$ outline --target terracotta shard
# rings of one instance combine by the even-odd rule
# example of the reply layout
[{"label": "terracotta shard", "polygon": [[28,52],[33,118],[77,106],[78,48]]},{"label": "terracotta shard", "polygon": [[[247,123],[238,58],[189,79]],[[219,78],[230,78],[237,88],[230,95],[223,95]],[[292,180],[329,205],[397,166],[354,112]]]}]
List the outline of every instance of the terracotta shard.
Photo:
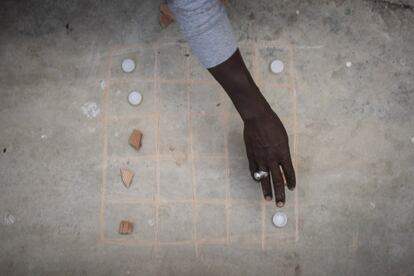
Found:
[{"label": "terracotta shard", "polygon": [[131,186],[134,175],[135,174],[131,171],[125,168],[121,168],[120,171],[121,179],[125,187],[128,188]]},{"label": "terracotta shard", "polygon": [[170,9],[168,5],[169,4],[162,3],[159,8],[160,12],[161,13],[166,15],[170,17],[174,20],[175,20],[175,17],[173,13]]},{"label": "terracotta shard", "polygon": [[123,235],[127,235],[132,234],[134,226],[133,223],[125,220],[122,220],[119,225],[119,234]]},{"label": "terracotta shard", "polygon": [[131,134],[129,140],[129,144],[134,148],[137,150],[139,150],[141,146],[142,136],[143,136],[141,132],[137,129],[134,129]]},{"label": "terracotta shard", "polygon": [[169,16],[164,14],[160,14],[159,21],[159,23],[162,28],[166,28],[168,26],[175,21],[170,17]]},{"label": "terracotta shard", "polygon": [[171,23],[175,21],[175,19],[174,15],[169,8],[167,4],[161,4],[159,9],[160,13],[159,18],[159,22],[162,28],[164,28],[171,24]]}]

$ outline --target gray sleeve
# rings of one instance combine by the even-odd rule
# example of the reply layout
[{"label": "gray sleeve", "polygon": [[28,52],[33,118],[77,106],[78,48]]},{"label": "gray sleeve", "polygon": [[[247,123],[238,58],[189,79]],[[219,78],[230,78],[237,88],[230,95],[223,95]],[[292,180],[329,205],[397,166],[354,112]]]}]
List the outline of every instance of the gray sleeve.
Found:
[{"label": "gray sleeve", "polygon": [[218,0],[169,0],[168,4],[171,10],[174,14],[182,32],[189,44],[194,54],[206,68],[210,68],[220,64],[228,59],[237,49],[237,45],[232,28],[226,13],[225,8]]}]

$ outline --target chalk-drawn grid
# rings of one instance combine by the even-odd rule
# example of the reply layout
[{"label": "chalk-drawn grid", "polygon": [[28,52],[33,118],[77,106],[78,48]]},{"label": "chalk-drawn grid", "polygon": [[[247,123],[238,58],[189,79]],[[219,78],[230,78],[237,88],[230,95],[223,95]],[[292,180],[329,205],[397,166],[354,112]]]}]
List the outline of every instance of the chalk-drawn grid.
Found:
[{"label": "chalk-drawn grid", "polygon": [[[100,220],[100,240],[106,243],[158,247],[165,245],[192,245],[197,256],[200,246],[206,244],[220,244],[262,249],[272,248],[282,241],[298,239],[298,213],[296,193],[287,192],[287,204],[284,210],[290,219],[286,228],[276,229],[270,221],[276,209],[274,203],[262,200],[260,186],[252,181],[249,175],[242,135],[242,122],[226,94],[191,54],[187,44],[169,43],[160,45],[146,44],[111,49],[108,54],[106,87],[103,100],[103,166]],[[296,92],[293,73],[292,47],[274,42],[254,42],[241,44],[240,48],[247,65],[260,89],[281,118],[289,133],[293,158],[296,162]],[[142,147],[138,153],[128,145],[127,140],[133,128],[139,128],[144,134]],[[136,173],[131,189],[124,188],[120,181],[119,168],[126,165]],[[123,219],[133,220],[135,227],[134,234],[123,236],[117,234],[118,222]],[[137,107],[129,106],[126,99],[130,90],[139,90],[143,95],[143,103]],[[279,75],[269,74],[269,64],[276,57],[285,63],[285,71]],[[136,70],[131,73],[123,73],[120,65],[123,58],[133,58],[136,62]]]}]

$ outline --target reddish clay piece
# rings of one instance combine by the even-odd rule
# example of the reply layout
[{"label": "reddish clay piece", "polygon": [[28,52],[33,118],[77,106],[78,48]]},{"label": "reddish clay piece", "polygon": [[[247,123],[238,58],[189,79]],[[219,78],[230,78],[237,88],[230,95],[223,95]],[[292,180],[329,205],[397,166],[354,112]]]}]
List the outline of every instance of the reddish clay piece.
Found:
[{"label": "reddish clay piece", "polygon": [[134,173],[129,170],[125,168],[121,168],[120,171],[121,178],[122,182],[126,188],[129,188],[131,186],[134,175]]},{"label": "reddish clay piece", "polygon": [[142,134],[138,129],[134,129],[130,136],[129,140],[129,144],[134,148],[137,150],[139,150],[141,146]]},{"label": "reddish clay piece", "polygon": [[171,24],[171,23],[175,21],[175,19],[174,15],[170,10],[167,4],[161,4],[160,7],[160,13],[159,22],[162,28],[164,28]]},{"label": "reddish clay piece", "polygon": [[133,223],[125,220],[122,220],[119,225],[119,234],[123,235],[127,235],[132,234],[133,230]]}]

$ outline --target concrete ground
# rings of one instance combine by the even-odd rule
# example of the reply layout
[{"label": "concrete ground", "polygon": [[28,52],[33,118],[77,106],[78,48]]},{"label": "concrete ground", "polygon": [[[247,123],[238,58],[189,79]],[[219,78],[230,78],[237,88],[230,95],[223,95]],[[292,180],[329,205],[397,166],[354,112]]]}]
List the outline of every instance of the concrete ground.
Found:
[{"label": "concrete ground", "polygon": [[[249,179],[241,134],[242,124],[226,96],[192,56],[175,23],[162,30],[157,21],[159,1],[3,1],[0,13],[0,215],[0,275],[410,275],[414,269],[413,209],[414,205],[414,75],[414,1],[362,1],[262,1],[229,1],[229,14],[245,57],[261,89],[288,128],[298,179],[296,192],[288,192],[287,206],[282,209],[288,215],[288,226],[277,230],[270,224],[276,206],[262,201],[260,188]],[[142,149],[137,153],[126,143],[133,128],[140,128],[144,134]],[[125,189],[119,181],[120,167],[127,167],[136,173],[131,189]],[[144,96],[143,104],[133,109],[126,102],[127,93],[138,88]],[[275,57],[285,62],[285,71],[277,77],[268,73],[268,63]],[[117,226],[122,218],[134,222],[134,234],[127,236],[117,235]],[[135,58],[138,67],[131,75],[120,72],[120,63],[124,57]]]}]

